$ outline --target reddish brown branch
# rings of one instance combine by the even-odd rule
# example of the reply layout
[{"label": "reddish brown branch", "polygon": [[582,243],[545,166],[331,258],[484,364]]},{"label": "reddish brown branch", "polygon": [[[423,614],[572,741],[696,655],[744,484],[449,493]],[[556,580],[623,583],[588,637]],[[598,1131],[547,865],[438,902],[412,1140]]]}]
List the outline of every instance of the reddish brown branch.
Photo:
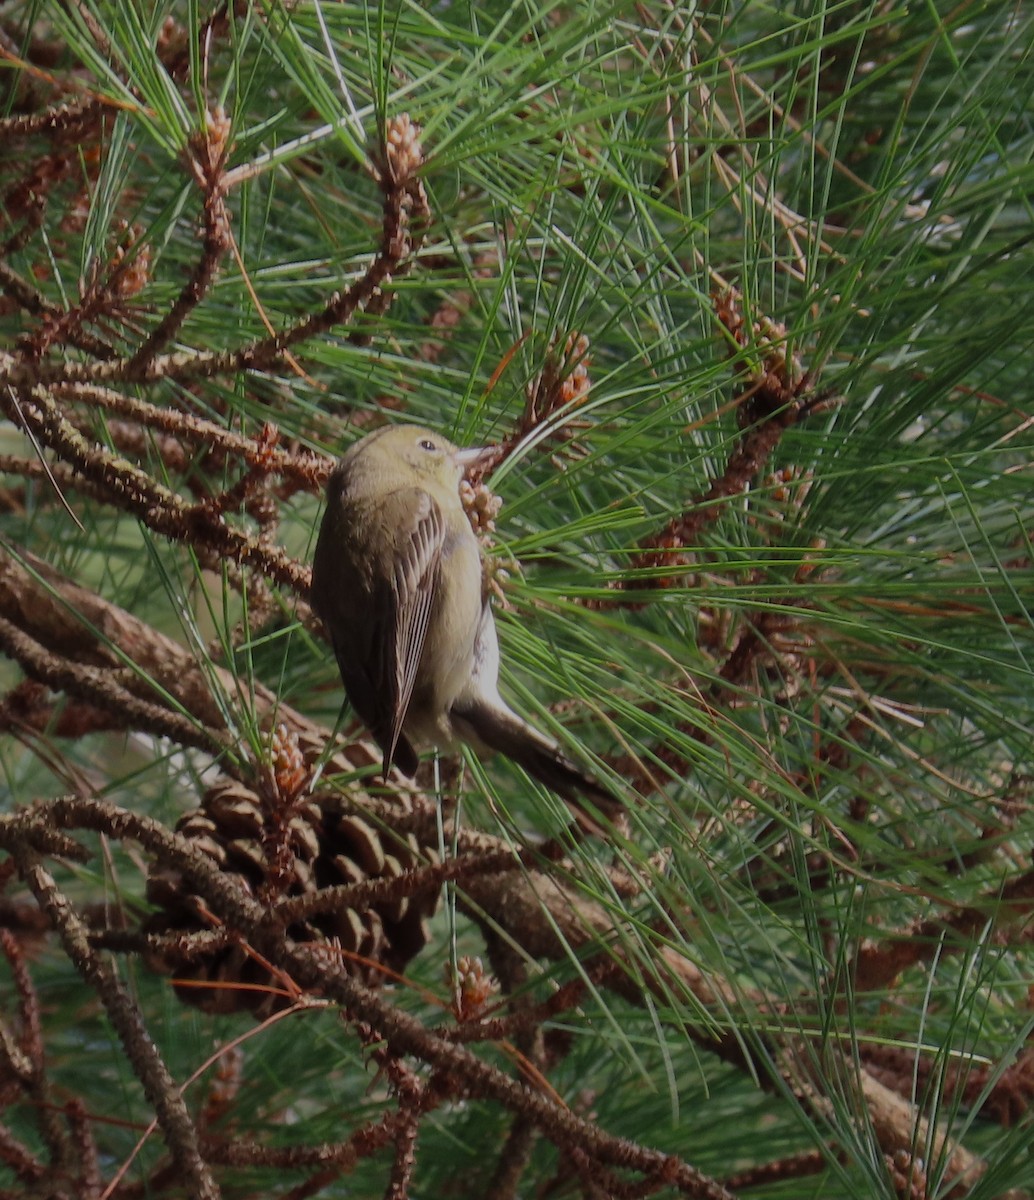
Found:
[{"label": "reddish brown branch", "polygon": [[206,504],[191,504],[138,468],[98,446],[91,447],[70,421],[62,414],[47,389],[35,386],[18,405],[9,390],[0,386],[0,407],[12,422],[25,425],[42,441],[104,493],[113,507],[135,514],[148,528],[175,541],[204,546],[216,554],[238,564],[255,567],[272,580],[303,595],[307,593],[310,570],[289,557],[280,547],[271,547],[228,524]]},{"label": "reddish brown branch", "polygon": [[531,1157],[537,1138],[536,1127],[529,1121],[519,1115],[513,1120],[501,1150],[494,1170],[486,1186],[484,1194],[500,1200],[512,1200],[520,1194],[518,1190]]},{"label": "reddish brown branch", "polygon": [[[0,1095],[7,1104],[21,1091],[30,1099],[42,1139],[49,1152],[51,1162],[64,1171],[70,1170],[74,1161],[74,1151],[45,1074],[45,1057],[38,999],[30,978],[20,942],[9,929],[1,929],[0,944],[8,961],[19,1002],[20,1031],[8,1024],[8,1012],[0,1013]],[[24,1180],[38,1178],[44,1169],[35,1158],[12,1142],[10,1164]]]},{"label": "reddish brown branch", "polygon": [[101,99],[84,95],[78,99],[65,101],[37,112],[14,114],[0,119],[0,138],[7,143],[16,139],[39,135],[81,138],[85,131],[96,126],[104,114],[105,106]]},{"label": "reddish brown branch", "polygon": [[[566,982],[541,1003],[524,1005],[509,1015],[464,1022],[454,1028],[442,1029],[443,1035],[458,1043],[469,1043],[477,1041],[497,1041],[512,1040],[537,1029],[546,1021],[554,1020],[559,1016],[575,1008],[584,1000],[588,986],[581,978]],[[598,969],[587,972],[590,978],[598,975]]]},{"label": "reddish brown branch", "polygon": [[455,882],[461,887],[482,874],[494,877],[512,870],[521,870],[534,856],[529,851],[520,854],[508,849],[501,849],[493,852],[461,854],[442,863],[433,863],[411,869],[396,877],[369,879],[357,883],[322,888],[308,895],[279,900],[272,908],[278,918],[286,924],[307,919],[320,913],[342,912],[351,909],[365,909],[377,904],[401,900],[423,893],[437,894],[447,882]]},{"label": "reddish brown branch", "polygon": [[42,863],[38,852],[17,838],[6,847],[18,861],[20,872],[58,932],[67,954],[88,985],[95,990],[121,1040],[128,1059],[143,1086],[182,1177],[198,1200],[218,1200],[219,1190],[201,1156],[197,1132],[179,1091],[144,1024],[137,1006],[109,963],[92,951],[85,927]]},{"label": "reddish brown branch", "polygon": [[[206,670],[191,651],[120,607],[64,577],[28,552],[15,553],[0,549],[0,616],[59,662],[91,668],[138,698],[165,706],[165,714],[190,714],[194,728],[209,729],[219,738],[227,728],[226,701],[239,696],[239,683],[232,673],[222,669]],[[249,711],[265,729],[280,720],[297,733],[314,758],[324,749],[329,731],[286,706],[271,690],[252,682],[246,700]],[[339,770],[351,772],[379,761],[379,752],[370,744],[355,740],[335,762]],[[397,814],[397,803],[387,802],[382,812]],[[362,796],[362,802],[381,812],[373,798]]]},{"label": "reddish brown branch", "polygon": [[168,736],[183,745],[195,746],[218,756],[226,749],[209,731],[190,718],[173,713],[159,704],[140,699],[105,672],[94,667],[75,663],[52,653],[0,616],[0,648],[35,680],[57,691],[63,691],[85,700],[109,714],[112,728],[147,730],[157,736]]},{"label": "reddish brown branch", "polygon": [[907,1098],[934,1085],[943,1103],[949,1104],[957,1102],[973,1107],[979,1104],[981,1117],[994,1120],[1008,1128],[1028,1119],[1034,1100],[1034,1047],[1027,1046],[1015,1061],[1003,1069],[999,1063],[991,1064],[971,1059],[950,1059],[946,1062],[928,1052],[881,1044],[875,1039],[864,1044],[861,1055],[867,1070],[880,1082]]},{"label": "reddish brown branch", "polygon": [[388,303],[385,290],[391,282],[411,269],[413,256],[422,238],[422,229],[430,215],[425,192],[417,174],[423,163],[423,153],[418,139],[419,128],[411,122],[406,113],[388,122],[379,177],[383,197],[381,242],[373,261],[359,281],[346,291],[333,296],[321,312],[312,314],[287,331],[243,349],[238,355],[239,370],[267,369],[280,360],[288,349],[351,319],[356,312],[384,313]]},{"label": "reddish brown branch", "polygon": [[153,356],[135,366],[133,356],[104,363],[10,361],[0,380],[19,387],[57,383],[101,384],[116,381],[145,383],[167,378],[181,381],[251,370],[268,370],[280,365],[291,348],[348,320],[369,305],[394,279],[408,270],[429,212],[423,187],[416,173],[423,161],[416,128],[404,115],[388,123],[384,165],[379,174],[383,197],[381,242],[372,262],[359,280],[344,292],[335,293],[320,312],[307,316],[288,329],[235,350]]},{"label": "reddish brown branch", "polygon": [[[62,577],[26,553],[24,566],[7,550],[0,553],[0,637],[5,648],[34,679],[107,712],[113,727],[141,729],[221,756],[226,750],[222,735],[226,727],[225,710],[193,656],[186,649],[123,610]],[[253,698],[258,706],[272,712],[275,701],[262,690]],[[217,678],[229,696],[235,694],[236,684],[225,672]]]},{"label": "reddish brown branch", "polygon": [[94,262],[78,303],[65,310],[49,311],[34,330],[19,341],[20,359],[37,365],[51,346],[67,344],[104,347],[97,357],[110,358],[112,353],[105,342],[100,341],[82,327],[87,324],[104,325],[123,318],[126,312],[126,301],[145,287],[150,268],[150,248],[140,240],[141,229],[121,223],[123,239],[114,249],[106,273],[102,273],[100,262]]},{"label": "reddish brown branch", "polygon": [[450,1096],[489,1100],[524,1116],[559,1146],[580,1148],[601,1164],[652,1175],[662,1173],[679,1192],[706,1200],[733,1200],[725,1189],[677,1157],[650,1150],[604,1132],[593,1123],[578,1117],[541,1091],[513,1079],[426,1028],[415,1017],[392,1006],[388,1000],[362,985],[319,953],[286,942],[280,929],[270,924],[268,912],[214,864],[154,821],[104,803],[67,798],[43,804],[30,812],[0,819],[0,845],[25,847],[27,853],[41,827],[92,828],[120,841],[130,837],[183,873],[221,919],[242,932],[267,959],[305,988],[321,992],[341,1005],[353,1019],[370,1025],[394,1056],[411,1055],[433,1067],[447,1083]]},{"label": "reddish brown branch", "polygon": [[[0,249],[0,259],[5,260],[20,252],[42,226],[46,210],[46,201],[44,197],[34,193],[26,200],[22,225],[14,231]],[[10,295],[17,291],[35,301],[42,298],[32,297],[33,290],[20,282],[5,262],[5,291]]]},{"label": "reddish brown branch", "polygon": [[985,895],[982,902],[952,913],[931,918],[911,929],[894,934],[883,934],[879,940],[860,946],[855,960],[853,986],[855,992],[876,990],[887,987],[906,969],[945,952],[963,952],[971,948],[974,935],[987,924],[990,913],[995,915],[1001,928],[1026,919],[1034,909],[1034,871],[1028,871]]},{"label": "reddish brown branch", "polygon": [[[22,279],[6,262],[0,259],[0,290],[15,303],[31,315],[39,317],[46,322],[55,325],[63,318],[63,311],[45,299],[42,293]],[[76,329],[69,332],[68,337],[69,342],[100,360],[111,360],[115,353],[107,342],[88,331]],[[18,360],[10,358],[9,362],[13,363]],[[1,364],[6,356],[0,356]]]},{"label": "reddish brown branch", "polygon": [[[24,1195],[40,1194],[40,1183],[47,1176],[47,1170],[44,1166],[25,1144],[16,1139],[8,1129],[0,1124],[0,1162],[13,1176],[20,1183],[28,1189]],[[14,1193],[8,1192],[6,1197],[13,1197]]]},{"label": "reddish brown branch", "polygon": [[395,1135],[395,1150],[388,1185],[384,1194],[385,1200],[408,1200],[410,1193],[410,1185],[416,1164],[416,1144],[422,1116],[419,1104],[408,1101],[400,1106],[398,1128]]},{"label": "reddish brown branch", "polygon": [[289,480],[310,493],[317,494],[325,483],[333,464],[332,458],[307,450],[287,450],[263,437],[245,437],[192,413],[161,407],[110,389],[85,385],[55,385],[52,392],[56,399],[66,399],[98,407],[109,413],[121,415],[138,424],[173,436],[187,443],[215,449],[224,454],[242,459],[248,468],[257,468]]},{"label": "reddish brown branch", "polygon": [[191,138],[189,151],[192,172],[203,192],[203,232],[200,256],[190,277],[170,309],[129,361],[127,371],[130,376],[137,373],[175,336],[191,312],[205,297],[216,275],[221,260],[231,244],[230,221],[224,198],[224,168],[229,149],[229,122],[224,111],[220,108],[205,115],[205,131]]},{"label": "reddish brown branch", "polygon": [[805,1152],[758,1165],[730,1176],[726,1180],[726,1185],[735,1192],[758,1188],[796,1178],[802,1178],[814,1176],[824,1171],[827,1166],[827,1157],[820,1150]]},{"label": "reddish brown branch", "polygon": [[[679,553],[685,547],[697,544],[704,529],[713,524],[719,519],[726,501],[741,494],[762,469],[785,432],[797,419],[797,408],[788,407],[764,419],[761,424],[747,431],[730,457],[722,475],[713,481],[705,492],[695,497],[683,513],[669,521],[663,529],[640,543],[640,549],[632,564],[637,571],[677,570],[688,565]],[[645,580],[631,574],[619,585],[626,589],[645,587],[661,590],[673,584],[674,578],[666,575]]]},{"label": "reddish brown branch", "polygon": [[[704,530],[718,520],[727,501],[743,493],[764,467],[787,429],[820,404],[813,391],[813,379],[787,351],[787,329],[765,318],[758,319],[749,330],[740,308],[740,296],[731,290],[715,298],[716,310],[733,346],[731,356],[738,369],[747,371],[751,386],[738,399],[739,421],[745,430],[721,474],[678,515],[670,519],[662,529],[643,540],[630,565],[633,569],[616,585],[619,590],[645,589],[655,591],[671,587],[690,567],[682,551],[697,544]],[[757,351],[761,365],[752,362],[747,350]]]},{"label": "reddish brown branch", "polygon": [[33,1072],[41,1072],[44,1058],[44,1051],[38,998],[32,984],[19,941],[7,928],[0,928],[0,946],[8,962],[19,1003],[22,1028],[18,1048]]}]

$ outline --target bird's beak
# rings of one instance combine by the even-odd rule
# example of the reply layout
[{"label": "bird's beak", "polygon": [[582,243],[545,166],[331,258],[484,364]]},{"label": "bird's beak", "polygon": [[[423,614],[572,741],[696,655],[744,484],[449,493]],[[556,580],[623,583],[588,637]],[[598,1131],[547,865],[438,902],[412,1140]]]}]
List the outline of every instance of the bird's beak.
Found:
[{"label": "bird's beak", "polygon": [[475,468],[489,466],[499,452],[499,447],[494,445],[480,447],[458,448],[453,455],[453,461],[466,472]]}]

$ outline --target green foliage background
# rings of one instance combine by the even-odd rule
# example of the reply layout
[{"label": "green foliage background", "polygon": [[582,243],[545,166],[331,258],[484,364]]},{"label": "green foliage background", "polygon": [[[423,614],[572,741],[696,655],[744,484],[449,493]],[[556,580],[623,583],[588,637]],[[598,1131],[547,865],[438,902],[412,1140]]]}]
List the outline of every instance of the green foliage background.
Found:
[{"label": "green foliage background", "polygon": [[[639,759],[628,838],[573,847],[572,885],[613,913],[609,950],[656,987],[633,1002],[605,989],[563,1020],[571,1041],[549,1084],[608,1131],[673,1152],[715,1177],[819,1150],[818,1174],[756,1183],[758,1196],[892,1196],[886,1146],[859,1080],[872,1048],[926,1053],[905,1098],[988,1164],[952,1194],[988,1198],[1031,1186],[1029,1091],[1019,1085],[1008,1122],[989,1104],[1031,1034],[1028,912],[999,904],[1002,890],[1030,870],[1031,679],[1031,248],[1034,132],[1030,96],[1034,16],[1024,5],[963,3],[547,4],[252,5],[206,41],[198,5],[11,4],[4,11],[7,114],[51,94],[48,78],[30,72],[34,35],[58,46],[46,73],[109,101],[100,156],[83,156],[53,189],[43,229],[6,261],[64,309],[129,230],[150,255],[147,283],[112,336],[130,349],[174,300],[197,260],[200,196],[183,154],[219,104],[231,123],[227,200],[236,250],[176,338],[182,351],[227,350],[291,324],[362,273],[380,239],[380,191],[367,171],[387,121],[406,111],[420,127],[431,222],[413,268],[395,281],[391,307],[293,349],[299,368],[148,382],[135,393],[172,410],[186,404],[247,437],[273,421],[286,441],[333,454],[385,413],[428,424],[468,444],[511,437],[550,352],[577,333],[589,338],[589,398],[534,429],[491,480],[504,502],[492,553],[507,570],[499,619],[508,695],[617,785]],[[333,726],[341,690],[326,646],[302,626],[289,593],[233,644],[246,607],[231,578],[86,493],[68,492],[82,531],[36,478],[3,513],[3,536],[206,656],[213,637],[240,677],[270,685],[288,705]],[[249,1040],[235,1122],[255,1138],[338,1138],[382,1104],[358,1046],[330,1014],[309,1012]],[[783,437],[748,489],[723,498],[680,575],[642,568],[636,548],[706,496],[742,437],[736,402],[764,369],[766,339],[755,336],[735,361],[713,297],[732,286],[749,322],[772,322],[827,402]],[[106,734],[53,744],[51,757],[8,737],[0,756],[11,803],[68,790],[71,781],[169,822],[197,800],[204,757],[150,740]],[[139,1089],[95,1012],[82,1013],[75,973],[54,953],[36,966],[53,1064],[93,1112],[141,1119]],[[501,1111],[477,1103],[437,1112],[421,1126],[414,1196],[480,1195],[507,1127]],[[514,842],[564,831],[564,807],[502,762],[468,763],[460,819]],[[249,1023],[184,1014],[164,982],[126,965],[177,1079]],[[442,967],[459,953],[482,953],[478,930],[448,902],[411,977],[443,998]],[[62,878],[75,899],[139,902],[142,874],[125,854],[107,872]],[[282,506],[278,542],[301,561],[310,556],[320,503],[300,492]],[[876,988],[857,987],[857,952],[920,937],[924,949]],[[577,1195],[581,1186],[541,1141],[516,1195]],[[229,488],[204,459],[172,475],[157,438],[139,456],[147,472],[178,490]],[[710,1006],[666,975],[662,952],[684,956],[727,990]],[[384,1157],[364,1161],[321,1195],[380,1195],[386,1179]],[[931,1196],[949,1194],[949,1155],[915,1133]],[[567,961],[530,963],[529,996],[580,970],[573,951]],[[12,347],[27,319],[10,305],[0,312],[0,337]],[[137,1135],[114,1127],[98,1135],[117,1162]],[[12,145],[0,162],[5,188],[20,176],[27,153]],[[747,670],[730,677],[729,660],[744,637],[758,640]],[[253,748],[262,738],[240,697],[226,697]],[[179,82],[167,70],[169,39],[181,39],[187,66]],[[397,1003],[437,1020],[416,988],[394,990]],[[29,454],[21,430],[0,429],[3,454]],[[614,886],[615,861],[641,885],[631,897]],[[257,1175],[239,1194],[290,1194]],[[959,1072],[981,1083],[966,1096],[949,1084]]]}]

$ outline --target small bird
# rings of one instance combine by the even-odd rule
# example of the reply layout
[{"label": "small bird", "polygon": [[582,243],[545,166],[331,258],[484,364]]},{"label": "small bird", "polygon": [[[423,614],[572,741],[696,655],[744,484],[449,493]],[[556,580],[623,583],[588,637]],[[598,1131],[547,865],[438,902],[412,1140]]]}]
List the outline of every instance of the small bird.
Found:
[{"label": "small bird", "polygon": [[460,449],[438,434],[416,425],[388,426],[366,436],[349,449],[333,470],[313,563],[310,601],[330,636],[347,697],[383,752],[384,777],[393,765],[411,777],[418,766],[417,746],[453,747],[458,741],[503,753],[566,800],[583,829],[597,833],[601,827],[578,800],[583,795],[604,815],[612,818],[623,808],[609,791],[564,756],[558,745],[512,711],[498,694],[499,644],[483,573],[480,546],[464,510],[458,488],[466,470],[490,459],[495,447]]}]

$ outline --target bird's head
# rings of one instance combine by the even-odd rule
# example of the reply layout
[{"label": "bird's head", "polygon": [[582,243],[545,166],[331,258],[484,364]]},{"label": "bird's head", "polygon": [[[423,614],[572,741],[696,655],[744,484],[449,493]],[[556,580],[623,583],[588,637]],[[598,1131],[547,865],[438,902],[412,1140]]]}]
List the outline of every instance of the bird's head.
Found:
[{"label": "bird's head", "polygon": [[365,437],[351,449],[346,457],[356,467],[382,477],[405,476],[418,486],[437,486],[451,491],[456,489],[466,470],[484,461],[495,451],[495,447],[459,448],[439,434],[417,425],[387,426]]}]

